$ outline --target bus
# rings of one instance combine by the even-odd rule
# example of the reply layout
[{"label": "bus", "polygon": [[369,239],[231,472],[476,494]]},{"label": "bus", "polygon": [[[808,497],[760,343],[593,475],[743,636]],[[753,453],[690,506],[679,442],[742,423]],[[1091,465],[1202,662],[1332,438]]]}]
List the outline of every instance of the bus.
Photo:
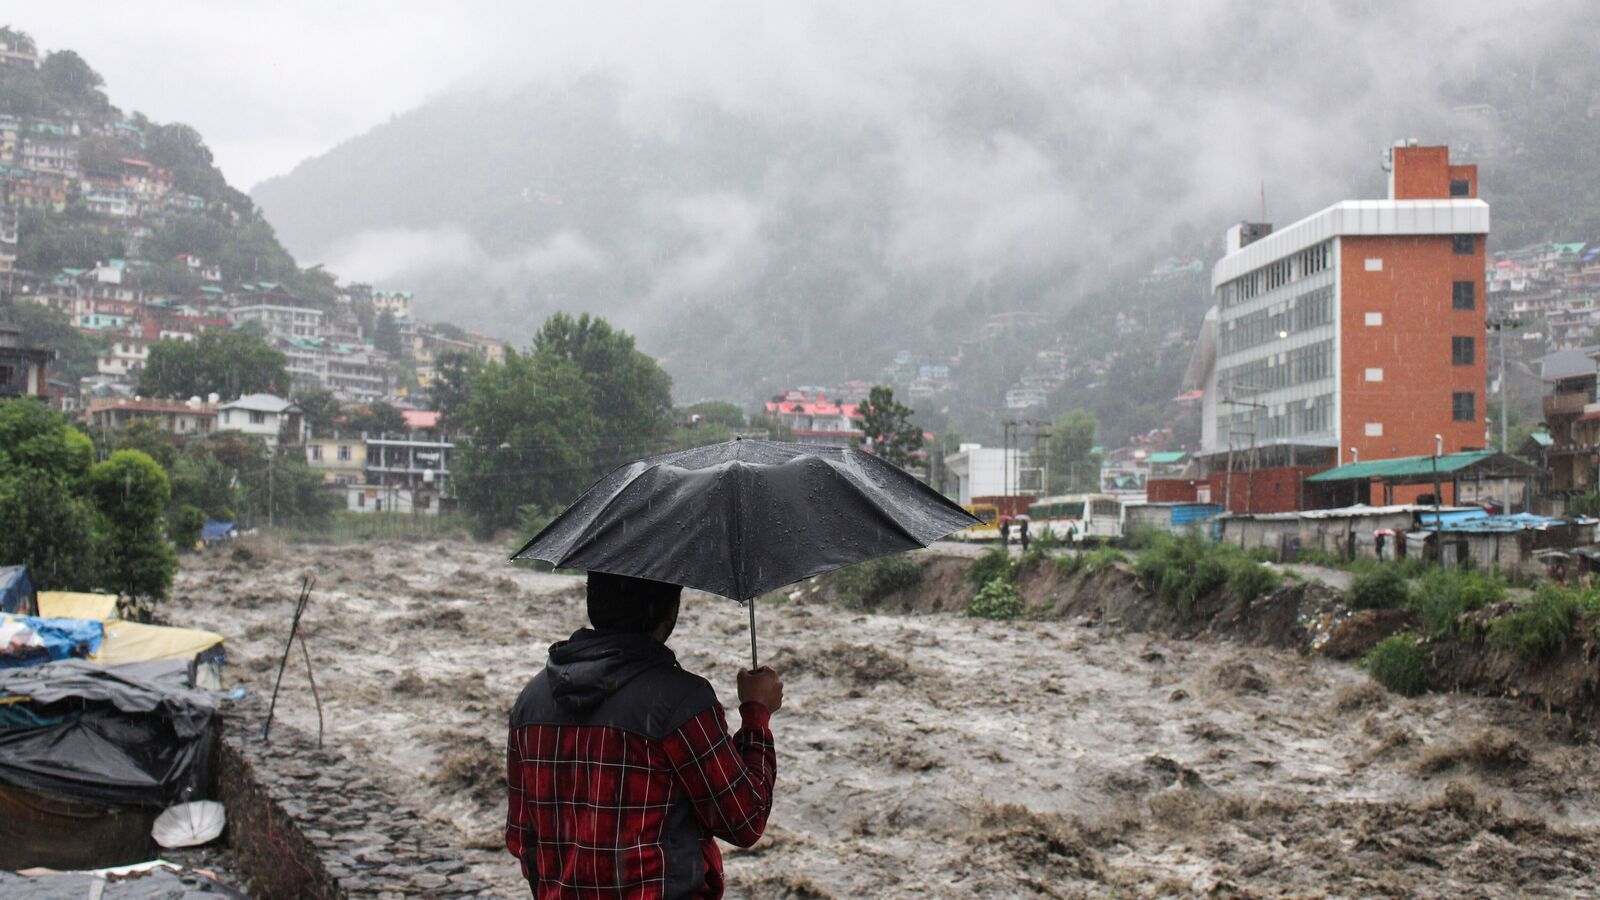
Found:
[{"label": "bus", "polygon": [[1000,536],[998,526],[998,508],[991,504],[966,504],[961,507],[970,514],[981,520],[980,524],[970,526],[951,535],[951,539],[967,541],[983,541],[998,540]]},{"label": "bus", "polygon": [[1058,538],[1077,542],[1114,540],[1121,537],[1123,530],[1123,505],[1114,495],[1094,493],[1043,497],[1034,502],[1029,509],[1030,531],[1038,535],[1048,534]]}]

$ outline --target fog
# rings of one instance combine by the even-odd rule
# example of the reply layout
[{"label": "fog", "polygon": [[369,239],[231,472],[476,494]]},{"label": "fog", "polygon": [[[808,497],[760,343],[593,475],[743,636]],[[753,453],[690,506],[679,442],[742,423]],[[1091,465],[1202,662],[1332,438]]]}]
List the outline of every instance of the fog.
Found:
[{"label": "fog", "polygon": [[[1342,198],[1381,192],[1380,152],[1392,139],[1459,140],[1465,124],[1451,107],[1472,100],[1454,89],[1508,59],[1531,61],[1583,8],[1565,0],[1508,5],[1486,0],[1269,4],[1216,0],[1192,3],[1079,3],[683,4],[352,6],[170,4],[113,27],[69,4],[36,11],[27,24],[47,47],[74,46],[103,71],[118,103],[199,126],[235,184],[268,178],[255,193],[290,250],[345,277],[418,289],[422,314],[521,337],[549,306],[593,308],[645,333],[665,333],[660,311],[703,303],[720,311],[750,295],[773,297],[825,267],[833,271],[807,291],[844,296],[815,310],[838,322],[881,300],[889,311],[954,303],[976,291],[1011,291],[1018,307],[1059,308],[1112,266],[1183,248],[1243,217],[1286,222]],[[572,93],[576,111],[547,100],[598,77],[605,94]],[[626,156],[616,175],[601,166],[612,152]]]}]

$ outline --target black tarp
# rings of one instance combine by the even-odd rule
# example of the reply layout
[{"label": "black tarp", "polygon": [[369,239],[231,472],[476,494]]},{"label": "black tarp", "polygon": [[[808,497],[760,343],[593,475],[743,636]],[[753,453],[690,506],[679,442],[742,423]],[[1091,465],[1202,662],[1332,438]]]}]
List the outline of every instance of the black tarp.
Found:
[{"label": "black tarp", "polygon": [[168,660],[105,668],[80,660],[66,660],[24,669],[0,670],[0,697],[28,697],[27,706],[40,715],[61,720],[41,726],[0,729],[0,782],[40,793],[111,806],[159,808],[202,797],[210,781],[212,750],[216,737],[215,707],[209,696],[188,686],[188,660]]}]

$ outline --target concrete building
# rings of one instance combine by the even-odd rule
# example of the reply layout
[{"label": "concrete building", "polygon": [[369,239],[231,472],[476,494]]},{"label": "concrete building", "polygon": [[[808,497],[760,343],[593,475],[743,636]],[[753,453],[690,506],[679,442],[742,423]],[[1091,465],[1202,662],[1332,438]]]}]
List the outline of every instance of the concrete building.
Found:
[{"label": "concrete building", "polygon": [[283,302],[259,302],[238,306],[228,311],[228,319],[236,327],[250,322],[259,324],[268,338],[315,338],[320,334],[324,313],[320,310],[307,306],[294,305]]},{"label": "concrete building", "polygon": [[299,444],[304,440],[304,423],[299,407],[287,400],[268,394],[252,394],[218,406],[219,418],[217,427],[219,431],[234,431],[263,438],[269,447],[276,448],[280,443]]},{"label": "concrete building", "polygon": [[305,443],[305,452],[308,465],[323,474],[325,483],[341,488],[366,484],[365,470],[367,455],[366,441],[361,437],[347,437],[336,434],[330,437],[310,436]]},{"label": "concrete building", "polygon": [[945,468],[956,480],[958,503],[969,506],[976,497],[995,497],[1019,492],[1022,453],[1018,449],[986,448],[978,444],[961,444],[957,453],[945,457]]},{"label": "concrete building", "polygon": [[203,435],[212,433],[216,428],[218,414],[217,409],[197,400],[183,401],[157,399],[112,398],[91,401],[87,411],[89,426],[103,434],[122,431],[136,420],[153,420],[165,431],[177,436]]},{"label": "concrete building", "polygon": [[860,414],[857,405],[830,401],[822,390],[809,394],[804,389],[792,389],[765,404],[764,411],[768,417],[776,419],[792,430],[796,442],[846,447],[864,434],[860,426]]},{"label": "concrete building", "polygon": [[20,328],[7,324],[0,324],[0,400],[24,396],[43,398],[47,396],[48,377],[47,372],[48,364],[57,358],[57,351],[37,348],[29,348],[22,345]]},{"label": "concrete building", "polygon": [[1184,389],[1202,389],[1202,454],[1211,502],[1225,502],[1235,513],[1295,510],[1303,503],[1303,478],[1343,462],[1435,453],[1436,434],[1448,454],[1485,445],[1485,243],[1489,228],[1489,206],[1479,198],[1476,166],[1451,165],[1446,147],[1420,147],[1413,142],[1395,146],[1385,155],[1390,185],[1387,199],[1342,201],[1278,231],[1265,223],[1243,223],[1228,230],[1225,255],[1212,269],[1215,304],[1206,317]]}]

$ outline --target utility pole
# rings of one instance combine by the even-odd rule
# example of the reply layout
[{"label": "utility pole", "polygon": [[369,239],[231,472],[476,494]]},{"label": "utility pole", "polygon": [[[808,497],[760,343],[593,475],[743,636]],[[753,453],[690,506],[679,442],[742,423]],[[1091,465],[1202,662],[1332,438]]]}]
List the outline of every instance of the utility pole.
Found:
[{"label": "utility pole", "polygon": [[[1508,436],[1508,388],[1506,380],[1506,330],[1518,328],[1522,324],[1520,320],[1502,318],[1486,322],[1487,327],[1494,332],[1498,338],[1499,350],[1499,390],[1501,399],[1500,410],[1500,453],[1509,455]],[[1503,512],[1510,513],[1510,480],[1508,476],[1503,481]],[[1525,495],[1524,500],[1525,509],[1528,499]]]}]

